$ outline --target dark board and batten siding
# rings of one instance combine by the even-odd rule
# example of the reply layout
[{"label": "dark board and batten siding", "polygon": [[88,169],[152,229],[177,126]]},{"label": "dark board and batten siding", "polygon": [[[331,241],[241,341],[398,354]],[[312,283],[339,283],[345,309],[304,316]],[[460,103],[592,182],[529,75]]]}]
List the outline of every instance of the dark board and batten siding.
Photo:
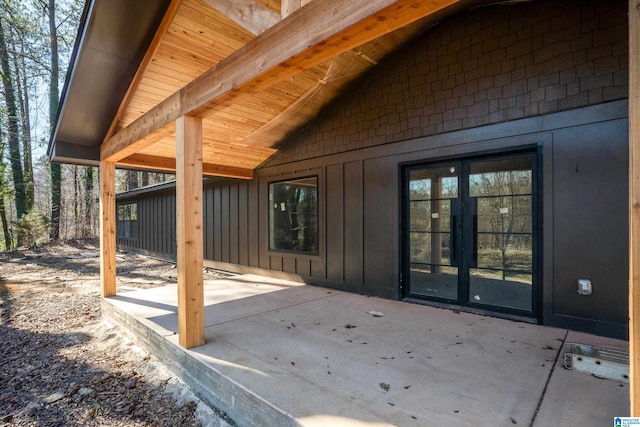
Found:
[{"label": "dark board and batten siding", "polygon": [[117,244],[119,248],[138,252],[167,259],[176,259],[176,228],[175,217],[176,209],[175,188],[165,188],[166,184],[162,189],[151,193],[135,191],[118,195],[117,204],[136,201],[138,210],[137,233],[137,238],[129,238],[117,237]]},{"label": "dark board and batten siding", "polygon": [[[363,81],[322,112],[314,122],[286,142],[252,181],[208,180],[203,194],[206,261],[210,265],[233,270],[297,277],[305,282],[394,300],[400,297],[401,247],[401,171],[404,164],[540,145],[541,149],[542,177],[542,313],[543,323],[621,337],[626,335],[627,309],[627,172],[628,130],[627,126],[628,56],[626,5],[624,1],[564,1],[533,2],[480,8],[445,21],[377,66]],[[320,243],[318,256],[299,255],[268,250],[268,183],[305,176],[318,175]],[[149,193],[137,195],[140,205],[140,235],[138,241],[118,239],[121,246],[175,258],[175,201],[170,193]],[[576,279],[584,277],[592,279],[595,293],[589,298],[576,294]]]}]

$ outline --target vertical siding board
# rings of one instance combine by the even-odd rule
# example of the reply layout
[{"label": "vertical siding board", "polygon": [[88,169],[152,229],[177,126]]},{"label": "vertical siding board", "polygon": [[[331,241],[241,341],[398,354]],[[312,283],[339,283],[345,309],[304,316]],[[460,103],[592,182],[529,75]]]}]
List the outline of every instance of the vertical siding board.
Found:
[{"label": "vertical siding board", "polygon": [[203,255],[205,260],[209,259],[209,250],[208,245],[210,240],[209,235],[209,225],[208,220],[209,216],[208,197],[209,192],[208,188],[204,187],[203,189],[202,202],[203,206],[202,210],[203,214]]},{"label": "vertical siding board", "polygon": [[142,247],[145,249],[149,249],[151,245],[150,244],[151,227],[150,214],[151,211],[150,204],[151,199],[146,198],[141,200],[142,210],[142,217],[144,222],[143,224],[144,234],[142,237]]},{"label": "vertical siding board", "polygon": [[249,216],[248,209],[248,185],[246,181],[243,181],[238,184],[238,221],[239,225],[238,232],[238,263],[241,265],[249,265],[248,246],[248,220]]},{"label": "vertical siding board", "polygon": [[[170,232],[172,245],[171,246],[171,257],[177,260],[177,228],[176,219],[177,221],[176,215],[172,215],[171,226],[169,232]],[[171,199],[170,208],[170,212],[176,212],[176,199],[175,195]]]},{"label": "vertical siding board", "polygon": [[174,193],[169,196],[169,207],[167,212],[169,213],[169,227],[167,233],[169,236],[169,249],[168,254],[170,258],[177,259],[178,253],[178,249],[176,246],[176,215],[173,213],[176,212],[176,198]]},{"label": "vertical siding board", "polygon": [[152,232],[153,240],[151,247],[153,251],[159,252],[158,243],[159,226],[158,221],[158,209],[160,205],[160,199],[157,197],[153,199],[153,209],[151,212],[151,228]]},{"label": "vertical siding board", "polygon": [[157,213],[160,207],[160,198],[154,198],[153,203],[153,211],[152,209],[153,214],[151,215],[152,219],[152,234],[153,238],[152,249],[154,251],[159,252],[159,236],[161,227],[161,223],[159,223],[159,219]]},{"label": "vertical siding board", "polygon": [[259,201],[257,209],[258,209],[258,259],[259,267],[264,268],[270,268],[271,264],[270,255],[268,251],[269,239],[268,231],[269,227],[268,208],[268,183],[265,181],[260,181],[259,183],[257,196]]},{"label": "vertical siding board", "polygon": [[153,217],[151,213],[153,212],[153,205],[155,198],[150,198],[145,201],[145,205],[148,207],[145,217],[147,233],[145,245],[145,248],[149,250],[153,250]]},{"label": "vertical siding board", "polygon": [[270,257],[269,255],[270,265],[270,269],[276,271],[283,271],[283,259],[281,256],[277,256],[271,255]]},{"label": "vertical siding board", "polygon": [[157,198],[155,202],[155,208],[153,216],[154,218],[154,233],[156,237],[154,244],[154,250],[158,252],[158,253],[162,253],[162,235],[165,225],[162,221],[162,208],[163,196]]},{"label": "vertical siding board", "polygon": [[363,178],[364,186],[364,288],[370,288],[365,291],[376,295],[375,289],[381,290],[393,287],[393,261],[395,256],[392,243],[394,229],[391,205],[395,208],[397,204],[390,202],[394,200],[392,169],[392,162],[390,158],[367,159],[364,163],[364,174]]},{"label": "vertical siding board", "polygon": [[170,195],[166,195],[164,198],[163,209],[163,216],[164,218],[163,223],[166,224],[163,228],[163,253],[168,256],[171,252],[172,235],[171,232],[171,225],[174,215],[171,214],[171,201],[174,197]]},{"label": "vertical siding board", "polygon": [[222,261],[229,262],[229,195],[229,184],[222,185],[222,202],[221,206],[222,212],[222,230],[219,231],[222,233]]},{"label": "vertical siding board", "polygon": [[224,262],[230,262],[229,250],[230,248],[230,219],[229,215],[230,211],[229,206],[230,200],[229,193],[230,193],[228,184],[224,184],[221,189],[221,222],[222,226],[221,233],[221,247],[222,251],[221,260]]},{"label": "vertical siding board", "polygon": [[343,185],[342,164],[327,166],[325,194],[326,206],[326,250],[327,278],[330,280],[343,281],[343,261],[344,257],[343,246],[344,236],[343,223],[344,219],[343,198]]},{"label": "vertical siding board", "polygon": [[325,277],[325,273],[324,262],[322,261],[317,260],[313,260],[310,262],[311,266],[311,275],[312,277],[323,278]]},{"label": "vertical siding board", "polygon": [[144,217],[144,225],[145,235],[143,241],[143,248],[148,250],[152,247],[151,239],[152,231],[151,233],[152,228],[151,219],[152,205],[151,205],[153,198],[147,198],[143,199],[144,203],[145,212],[143,212]]},{"label": "vertical siding board", "polygon": [[359,161],[344,163],[344,259],[343,257],[345,278],[346,282],[362,283],[363,278],[363,188],[362,163]]},{"label": "vertical siding board", "polygon": [[235,182],[230,185],[229,198],[229,221],[230,225],[229,230],[229,262],[236,264],[238,264],[239,255],[238,251],[239,243],[239,222],[238,213],[239,209],[238,188],[239,187],[238,182]]},{"label": "vertical siding board", "polygon": [[256,178],[247,183],[248,197],[248,238],[247,242],[248,256],[248,265],[255,267],[259,266],[259,215],[259,182]]},{"label": "vertical siding board", "polygon": [[283,257],[282,266],[283,271],[289,273],[295,273],[296,271],[296,258],[290,257]]},{"label": "vertical siding board", "polygon": [[167,250],[168,226],[169,222],[166,220],[168,219],[167,210],[169,209],[168,202],[168,198],[166,194],[160,199],[161,205],[160,210],[158,213],[159,219],[162,226],[160,230],[160,251],[163,255],[168,252]]},{"label": "vertical siding board", "polygon": [[153,243],[153,249],[157,252],[162,252],[162,215],[161,208],[162,210],[162,197],[159,197],[154,200],[153,220],[154,224],[154,228],[153,228],[155,239]]},{"label": "vertical siding board", "polygon": [[213,188],[208,188],[205,193],[205,225],[206,223],[205,232],[205,243],[206,259],[210,260],[214,260],[214,228],[213,219],[214,215],[213,194]]},{"label": "vertical siding board", "polygon": [[213,238],[214,242],[214,260],[221,261],[222,246],[221,233],[222,228],[221,217],[221,189],[219,185],[214,188],[214,234]]},{"label": "vertical siding board", "polygon": [[296,259],[296,273],[302,276],[310,276],[311,274],[311,268],[310,261],[307,259]]},{"label": "vertical siding board", "polygon": [[155,244],[155,250],[160,253],[162,253],[162,235],[164,231],[165,225],[162,219],[163,199],[164,197],[160,196],[156,201],[156,209],[154,213],[154,218],[156,222],[156,227],[155,229],[157,237]]}]

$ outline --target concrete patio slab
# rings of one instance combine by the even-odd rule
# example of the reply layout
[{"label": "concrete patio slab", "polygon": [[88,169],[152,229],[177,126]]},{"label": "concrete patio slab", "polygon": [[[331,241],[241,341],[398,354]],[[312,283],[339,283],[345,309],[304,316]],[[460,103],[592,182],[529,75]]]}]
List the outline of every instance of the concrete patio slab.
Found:
[{"label": "concrete patio slab", "polygon": [[[552,425],[601,426],[612,426],[614,417],[629,417],[629,384],[612,380],[600,378],[584,373],[568,370],[563,367],[564,362],[561,358],[558,362],[551,377],[534,426],[541,427]],[[569,331],[562,354],[567,352],[570,343],[585,343],[589,345],[624,351],[628,351],[628,342],[571,331]]]},{"label": "concrete patio slab", "polygon": [[[557,367],[568,331],[419,305],[362,296],[257,276],[245,276],[205,282],[205,303],[206,345],[186,351],[177,345],[176,286],[170,286],[127,293],[104,300],[104,313],[113,320],[124,325],[210,403],[224,410],[241,425],[391,425],[414,426],[437,425],[509,426],[516,425],[581,425],[572,422],[584,393],[606,406],[591,418],[598,426],[623,410],[629,389]],[[579,386],[575,398],[562,400],[563,386],[573,384]],[[555,415],[561,415],[566,422],[547,424]],[[374,317],[369,311],[384,312],[384,317]],[[545,389],[555,402],[546,402]]]}]

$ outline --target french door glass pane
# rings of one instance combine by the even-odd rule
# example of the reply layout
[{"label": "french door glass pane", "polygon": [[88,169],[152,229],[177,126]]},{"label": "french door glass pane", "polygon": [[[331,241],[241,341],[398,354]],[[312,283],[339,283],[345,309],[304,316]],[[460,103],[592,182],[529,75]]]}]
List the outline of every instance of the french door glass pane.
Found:
[{"label": "french door glass pane", "polygon": [[477,212],[474,212],[475,227],[473,239],[474,245],[474,264],[469,270],[469,302],[473,303],[526,311],[532,311],[533,234],[532,175],[531,157],[517,157],[497,160],[471,162],[469,166],[469,196],[476,199]]},{"label": "french door glass pane", "polygon": [[458,198],[458,165],[450,165],[442,167],[413,169],[409,173],[408,189],[409,193],[409,273],[410,293],[414,294],[454,300],[458,298],[458,268],[452,265],[452,247],[451,200]]}]

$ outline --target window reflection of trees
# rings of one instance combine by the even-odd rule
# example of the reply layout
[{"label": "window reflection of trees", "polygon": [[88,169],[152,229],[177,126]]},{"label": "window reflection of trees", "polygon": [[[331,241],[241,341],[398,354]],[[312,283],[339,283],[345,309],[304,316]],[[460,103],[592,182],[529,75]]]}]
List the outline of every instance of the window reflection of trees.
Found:
[{"label": "window reflection of trees", "polygon": [[[470,196],[477,197],[478,237],[478,267],[496,269],[500,270],[502,280],[506,280],[508,271],[520,272],[523,279],[527,280],[532,268],[532,199],[531,195],[532,187],[532,181],[531,170],[513,170],[492,172],[470,175],[469,179],[470,187]],[[511,278],[516,279],[519,275],[515,273]]]},{"label": "window reflection of trees", "polygon": [[411,171],[409,186],[409,206],[410,239],[409,246],[411,263],[430,264],[429,269],[433,274],[441,271],[440,266],[450,265],[451,257],[450,239],[451,227],[451,203],[450,199],[458,197],[458,179],[455,168],[446,167],[431,169],[419,169]]},{"label": "window reflection of trees", "polygon": [[318,210],[317,179],[316,177],[302,179],[269,184],[270,213],[270,249],[302,252],[309,253],[318,253]]},{"label": "window reflection of trees", "polygon": [[[477,269],[474,273],[489,277],[530,282],[532,267],[532,182],[531,159],[525,157],[485,162],[478,162],[470,164],[468,197],[477,201],[477,236],[478,252]],[[419,263],[432,272],[439,272],[437,265],[450,265],[451,255],[451,199],[458,199],[458,176],[452,175],[454,168],[444,167],[411,170],[409,180],[409,261],[417,267]]]}]

